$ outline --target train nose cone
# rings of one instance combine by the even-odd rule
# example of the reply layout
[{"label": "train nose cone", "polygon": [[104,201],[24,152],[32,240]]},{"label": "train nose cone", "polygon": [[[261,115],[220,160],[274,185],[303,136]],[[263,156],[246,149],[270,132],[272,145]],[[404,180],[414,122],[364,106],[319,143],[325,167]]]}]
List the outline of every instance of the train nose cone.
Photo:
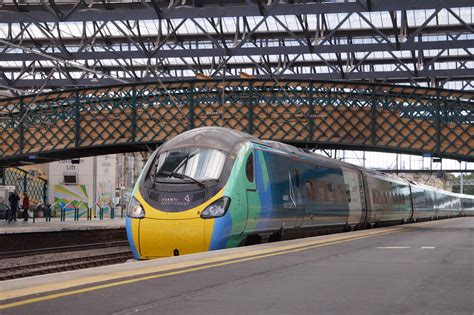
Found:
[{"label": "train nose cone", "polygon": [[178,253],[181,255],[205,251],[209,250],[210,235],[213,227],[209,226],[210,220],[206,220],[199,218],[179,220],[169,220],[145,218],[141,220],[139,230],[139,243],[140,253],[143,258],[148,258],[174,256]]}]

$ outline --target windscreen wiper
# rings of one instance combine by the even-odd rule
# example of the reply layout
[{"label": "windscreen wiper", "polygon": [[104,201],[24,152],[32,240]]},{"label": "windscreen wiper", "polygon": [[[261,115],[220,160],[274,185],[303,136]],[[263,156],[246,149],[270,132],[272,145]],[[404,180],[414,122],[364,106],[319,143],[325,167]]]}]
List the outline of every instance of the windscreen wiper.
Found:
[{"label": "windscreen wiper", "polygon": [[164,175],[173,177],[181,179],[187,179],[192,181],[197,184],[201,187],[205,187],[205,184],[202,182],[194,178],[187,175],[175,172],[165,171],[160,171],[155,175]]}]

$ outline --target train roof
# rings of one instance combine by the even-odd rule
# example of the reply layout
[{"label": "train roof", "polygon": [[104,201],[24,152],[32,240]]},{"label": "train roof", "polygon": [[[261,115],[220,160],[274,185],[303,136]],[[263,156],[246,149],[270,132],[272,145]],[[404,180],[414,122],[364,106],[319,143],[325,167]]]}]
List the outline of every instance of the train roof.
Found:
[{"label": "train roof", "polygon": [[159,149],[165,151],[171,148],[176,148],[190,146],[190,145],[197,146],[211,147],[226,152],[232,152],[237,144],[247,141],[259,141],[257,138],[249,134],[239,131],[221,127],[200,127],[185,132],[165,142]]},{"label": "train roof", "polygon": [[200,127],[185,132],[164,143],[160,149],[165,150],[169,147],[181,147],[191,145],[199,145],[212,147],[223,151],[230,152],[235,148],[237,144],[249,141],[258,144],[270,147],[279,151],[292,155],[314,160],[327,166],[335,166],[343,168],[361,171],[377,176],[391,179],[393,181],[400,181],[406,184],[406,181],[398,177],[373,170],[366,169],[349,163],[333,159],[313,152],[309,152],[284,143],[272,140],[262,140],[250,134],[228,128],[220,127]]}]

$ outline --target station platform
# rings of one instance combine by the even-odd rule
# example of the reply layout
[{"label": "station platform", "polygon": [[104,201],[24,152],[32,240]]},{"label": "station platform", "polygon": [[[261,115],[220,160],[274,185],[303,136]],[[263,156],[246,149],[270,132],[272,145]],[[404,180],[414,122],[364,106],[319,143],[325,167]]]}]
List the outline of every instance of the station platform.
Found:
[{"label": "station platform", "polygon": [[99,219],[89,220],[83,219],[75,221],[71,218],[65,221],[62,221],[58,218],[52,218],[50,222],[46,222],[44,218],[39,218],[34,222],[30,219],[26,222],[19,218],[16,222],[7,223],[5,220],[0,221],[0,235],[5,234],[10,234],[44,232],[82,231],[89,230],[125,228],[125,218],[106,219],[100,220]]},{"label": "station platform", "polygon": [[102,313],[127,314],[133,313],[148,314],[377,314],[385,313],[424,314],[472,314],[474,307],[474,217],[459,218],[322,236],[232,249],[116,265],[6,281],[0,283],[0,313],[5,314],[79,314]]}]

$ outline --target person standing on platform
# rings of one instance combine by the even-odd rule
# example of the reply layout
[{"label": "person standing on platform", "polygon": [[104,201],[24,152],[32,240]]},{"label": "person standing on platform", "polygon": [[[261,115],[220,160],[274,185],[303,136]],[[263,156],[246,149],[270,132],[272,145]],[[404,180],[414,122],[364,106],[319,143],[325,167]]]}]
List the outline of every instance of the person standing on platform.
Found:
[{"label": "person standing on platform", "polygon": [[11,218],[10,216],[9,222],[11,222],[11,220],[17,221],[16,218],[19,202],[20,198],[17,192],[16,191],[12,193],[9,198],[10,206]]},{"label": "person standing on platform", "polygon": [[22,206],[23,208],[23,216],[24,222],[28,221],[28,213],[30,205],[29,198],[29,197],[26,192],[24,193],[23,194]]}]

